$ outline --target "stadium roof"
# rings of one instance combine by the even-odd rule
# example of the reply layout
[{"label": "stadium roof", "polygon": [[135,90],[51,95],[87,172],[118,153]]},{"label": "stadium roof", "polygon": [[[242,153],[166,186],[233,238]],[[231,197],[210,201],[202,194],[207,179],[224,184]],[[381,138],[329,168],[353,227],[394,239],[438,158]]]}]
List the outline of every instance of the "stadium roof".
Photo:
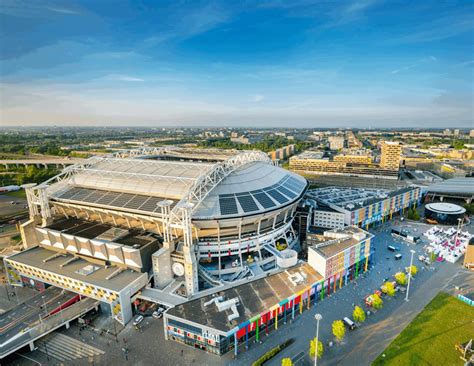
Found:
[{"label": "stadium roof", "polygon": [[426,190],[430,193],[447,194],[453,194],[463,196],[470,196],[474,195],[474,178],[453,178],[429,186]]},{"label": "stadium roof", "polygon": [[243,166],[237,169],[222,180],[196,208],[193,218],[210,218],[240,216],[259,213],[265,211],[269,211],[288,204],[300,198],[304,192],[307,185],[306,180],[302,177],[278,167],[258,161]]}]

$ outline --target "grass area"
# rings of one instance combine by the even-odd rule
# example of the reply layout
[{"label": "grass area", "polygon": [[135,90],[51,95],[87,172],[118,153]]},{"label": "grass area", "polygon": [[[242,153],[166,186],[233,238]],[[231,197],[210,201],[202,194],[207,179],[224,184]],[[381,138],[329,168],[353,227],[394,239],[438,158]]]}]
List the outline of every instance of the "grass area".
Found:
[{"label": "grass area", "polygon": [[463,361],[459,358],[460,354],[455,349],[456,344],[464,343],[474,336],[474,307],[470,306],[454,297],[442,292],[440,292],[425,308],[400,334],[377,359],[373,362],[372,366],[384,365],[463,365]]},{"label": "grass area", "polygon": [[4,193],[1,195],[8,196],[18,198],[26,199],[26,193],[24,189],[21,189],[21,190]]}]

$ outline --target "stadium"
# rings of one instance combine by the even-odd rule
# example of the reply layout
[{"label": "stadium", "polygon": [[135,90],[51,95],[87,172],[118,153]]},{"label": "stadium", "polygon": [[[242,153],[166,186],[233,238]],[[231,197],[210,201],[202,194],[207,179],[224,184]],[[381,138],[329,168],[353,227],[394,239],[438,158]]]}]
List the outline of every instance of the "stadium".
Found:
[{"label": "stadium", "polygon": [[7,259],[9,280],[14,283],[37,281],[62,288],[95,298],[110,305],[113,316],[124,324],[132,317],[130,301],[136,293],[147,286],[152,287],[154,299],[168,306],[173,306],[194,297],[204,290],[232,285],[263,277],[272,272],[295,265],[299,248],[298,236],[292,225],[298,203],[305,193],[308,184],[304,178],[275,166],[266,154],[258,151],[224,153],[213,151],[172,148],[153,148],[118,153],[112,156],[90,158],[84,163],[69,167],[55,177],[37,186],[27,186],[26,191],[31,219],[21,226],[23,242],[28,249]]}]

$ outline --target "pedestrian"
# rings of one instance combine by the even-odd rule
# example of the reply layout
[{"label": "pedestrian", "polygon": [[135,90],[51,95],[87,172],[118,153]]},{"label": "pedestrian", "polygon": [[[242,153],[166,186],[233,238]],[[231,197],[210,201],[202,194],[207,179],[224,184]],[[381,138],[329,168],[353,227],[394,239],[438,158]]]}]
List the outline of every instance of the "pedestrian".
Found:
[{"label": "pedestrian", "polygon": [[181,352],[181,356],[183,356],[184,351],[182,349]]}]

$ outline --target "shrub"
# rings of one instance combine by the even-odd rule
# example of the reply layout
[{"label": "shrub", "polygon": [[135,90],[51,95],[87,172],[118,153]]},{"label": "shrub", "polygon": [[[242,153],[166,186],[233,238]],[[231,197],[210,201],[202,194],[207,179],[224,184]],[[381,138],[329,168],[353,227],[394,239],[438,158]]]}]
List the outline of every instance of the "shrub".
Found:
[{"label": "shrub", "polygon": [[373,294],[372,297],[373,298],[372,303],[372,307],[376,309],[381,309],[383,306],[383,301],[378,294]]},{"label": "shrub", "polygon": [[412,267],[407,267],[407,273],[410,273],[411,271],[411,276],[415,276],[417,274],[418,270],[416,266],[414,265],[410,266]]},{"label": "shrub", "polygon": [[407,278],[406,274],[402,272],[399,272],[395,274],[395,276],[396,282],[400,285],[405,286],[407,283]]},{"label": "shrub", "polygon": [[[314,359],[315,350],[316,346],[316,342],[317,338],[315,337],[314,339],[310,341],[310,349],[309,354],[312,359]],[[321,358],[324,352],[324,347],[322,342],[318,340],[318,353],[317,357],[318,359]]]},{"label": "shrub", "polygon": [[395,290],[394,286],[392,282],[385,282],[382,288],[383,293],[384,293],[391,297],[395,295]]},{"label": "shrub", "polygon": [[345,328],[344,324],[341,320],[337,320],[332,323],[332,331],[337,340],[340,341],[344,338],[346,329]]},{"label": "shrub", "polygon": [[364,311],[360,306],[356,306],[354,309],[353,313],[353,317],[356,322],[364,322],[366,317],[366,315]]}]

